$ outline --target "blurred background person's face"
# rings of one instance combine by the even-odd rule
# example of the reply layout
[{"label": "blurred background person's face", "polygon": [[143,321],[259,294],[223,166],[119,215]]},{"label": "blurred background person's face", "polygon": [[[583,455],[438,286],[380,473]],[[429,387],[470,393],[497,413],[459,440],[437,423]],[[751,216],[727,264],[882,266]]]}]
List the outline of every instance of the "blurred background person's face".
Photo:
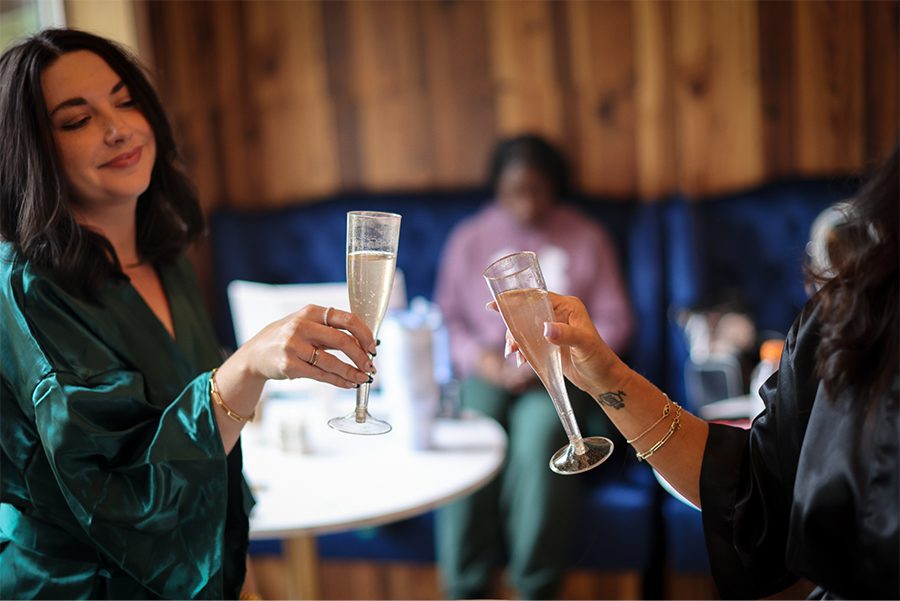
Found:
[{"label": "blurred background person's face", "polygon": [[547,176],[541,171],[532,166],[522,162],[513,162],[505,167],[499,177],[496,191],[497,201],[507,211],[522,225],[535,226],[547,215],[557,199],[551,182]]}]

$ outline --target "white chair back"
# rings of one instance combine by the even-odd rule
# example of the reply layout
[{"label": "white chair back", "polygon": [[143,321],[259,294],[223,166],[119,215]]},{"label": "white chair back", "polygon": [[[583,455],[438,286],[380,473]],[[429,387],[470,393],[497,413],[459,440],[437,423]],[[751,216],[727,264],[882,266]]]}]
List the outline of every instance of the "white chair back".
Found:
[{"label": "white chair back", "polygon": [[[237,344],[241,345],[252,337],[267,325],[310,304],[349,311],[349,304],[346,282],[302,284],[284,284],[278,285],[239,280],[235,280],[228,284],[227,292]],[[407,305],[405,282],[402,273],[399,269],[395,275],[389,309],[405,309]]]}]

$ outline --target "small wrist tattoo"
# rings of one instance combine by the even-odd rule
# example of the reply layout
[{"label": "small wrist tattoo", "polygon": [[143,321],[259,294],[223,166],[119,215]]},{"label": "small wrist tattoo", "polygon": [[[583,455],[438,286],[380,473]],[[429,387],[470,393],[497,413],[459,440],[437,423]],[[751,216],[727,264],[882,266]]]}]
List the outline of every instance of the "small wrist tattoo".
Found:
[{"label": "small wrist tattoo", "polygon": [[595,398],[600,405],[604,405],[618,410],[624,408],[624,397],[627,395],[621,390],[614,392],[605,392],[600,394]]}]

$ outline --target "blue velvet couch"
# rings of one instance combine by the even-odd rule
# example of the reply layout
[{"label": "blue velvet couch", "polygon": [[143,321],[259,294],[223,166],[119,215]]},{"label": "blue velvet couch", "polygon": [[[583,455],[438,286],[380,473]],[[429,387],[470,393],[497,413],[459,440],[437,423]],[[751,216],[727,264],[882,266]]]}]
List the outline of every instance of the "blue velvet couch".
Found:
[{"label": "blue velvet couch", "polygon": [[[853,193],[847,182],[806,181],[781,183],[738,194],[695,202],[677,197],[653,204],[582,199],[574,202],[605,226],[616,242],[637,319],[637,329],[627,359],[634,368],[669,393],[672,398],[684,403],[683,367],[686,354],[682,333],[672,317],[674,311],[737,290],[744,298],[760,328],[785,332],[805,300],[802,271],[805,245],[813,219],[824,207]],[[347,195],[282,210],[247,213],[220,211],[211,218],[217,329],[224,345],[234,342],[225,294],[227,283],[237,278],[272,283],[308,283],[344,280],[345,213],[349,210],[386,210],[404,215],[397,265],[404,271],[409,296],[432,297],[437,265],[446,238],[456,224],[483,206],[487,194],[478,191],[389,195]],[[627,449],[617,449],[618,460],[585,476],[587,486],[580,512],[579,536],[571,555],[572,566],[603,570],[657,571],[663,560],[678,571],[702,572],[709,570],[698,513],[662,493],[645,465],[636,465]],[[322,558],[365,559],[430,562],[434,560],[431,514],[384,527],[321,537],[317,540]]]}]

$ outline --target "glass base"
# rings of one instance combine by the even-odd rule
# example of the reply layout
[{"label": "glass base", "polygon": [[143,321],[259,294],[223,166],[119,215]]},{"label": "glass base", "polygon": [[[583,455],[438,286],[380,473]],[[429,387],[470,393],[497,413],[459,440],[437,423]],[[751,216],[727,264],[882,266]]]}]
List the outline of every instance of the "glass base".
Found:
[{"label": "glass base", "polygon": [[610,439],[603,437],[589,437],[583,439],[586,451],[581,455],[576,454],[574,445],[570,444],[563,447],[554,454],[549,463],[551,470],[559,474],[568,475],[582,473],[600,465],[609,458],[612,453],[614,446]]},{"label": "glass base", "polygon": [[388,422],[372,417],[366,410],[365,421],[357,421],[355,412],[343,417],[338,417],[330,419],[327,423],[332,428],[345,433],[361,435],[373,435],[386,434],[392,430],[392,426]]}]

